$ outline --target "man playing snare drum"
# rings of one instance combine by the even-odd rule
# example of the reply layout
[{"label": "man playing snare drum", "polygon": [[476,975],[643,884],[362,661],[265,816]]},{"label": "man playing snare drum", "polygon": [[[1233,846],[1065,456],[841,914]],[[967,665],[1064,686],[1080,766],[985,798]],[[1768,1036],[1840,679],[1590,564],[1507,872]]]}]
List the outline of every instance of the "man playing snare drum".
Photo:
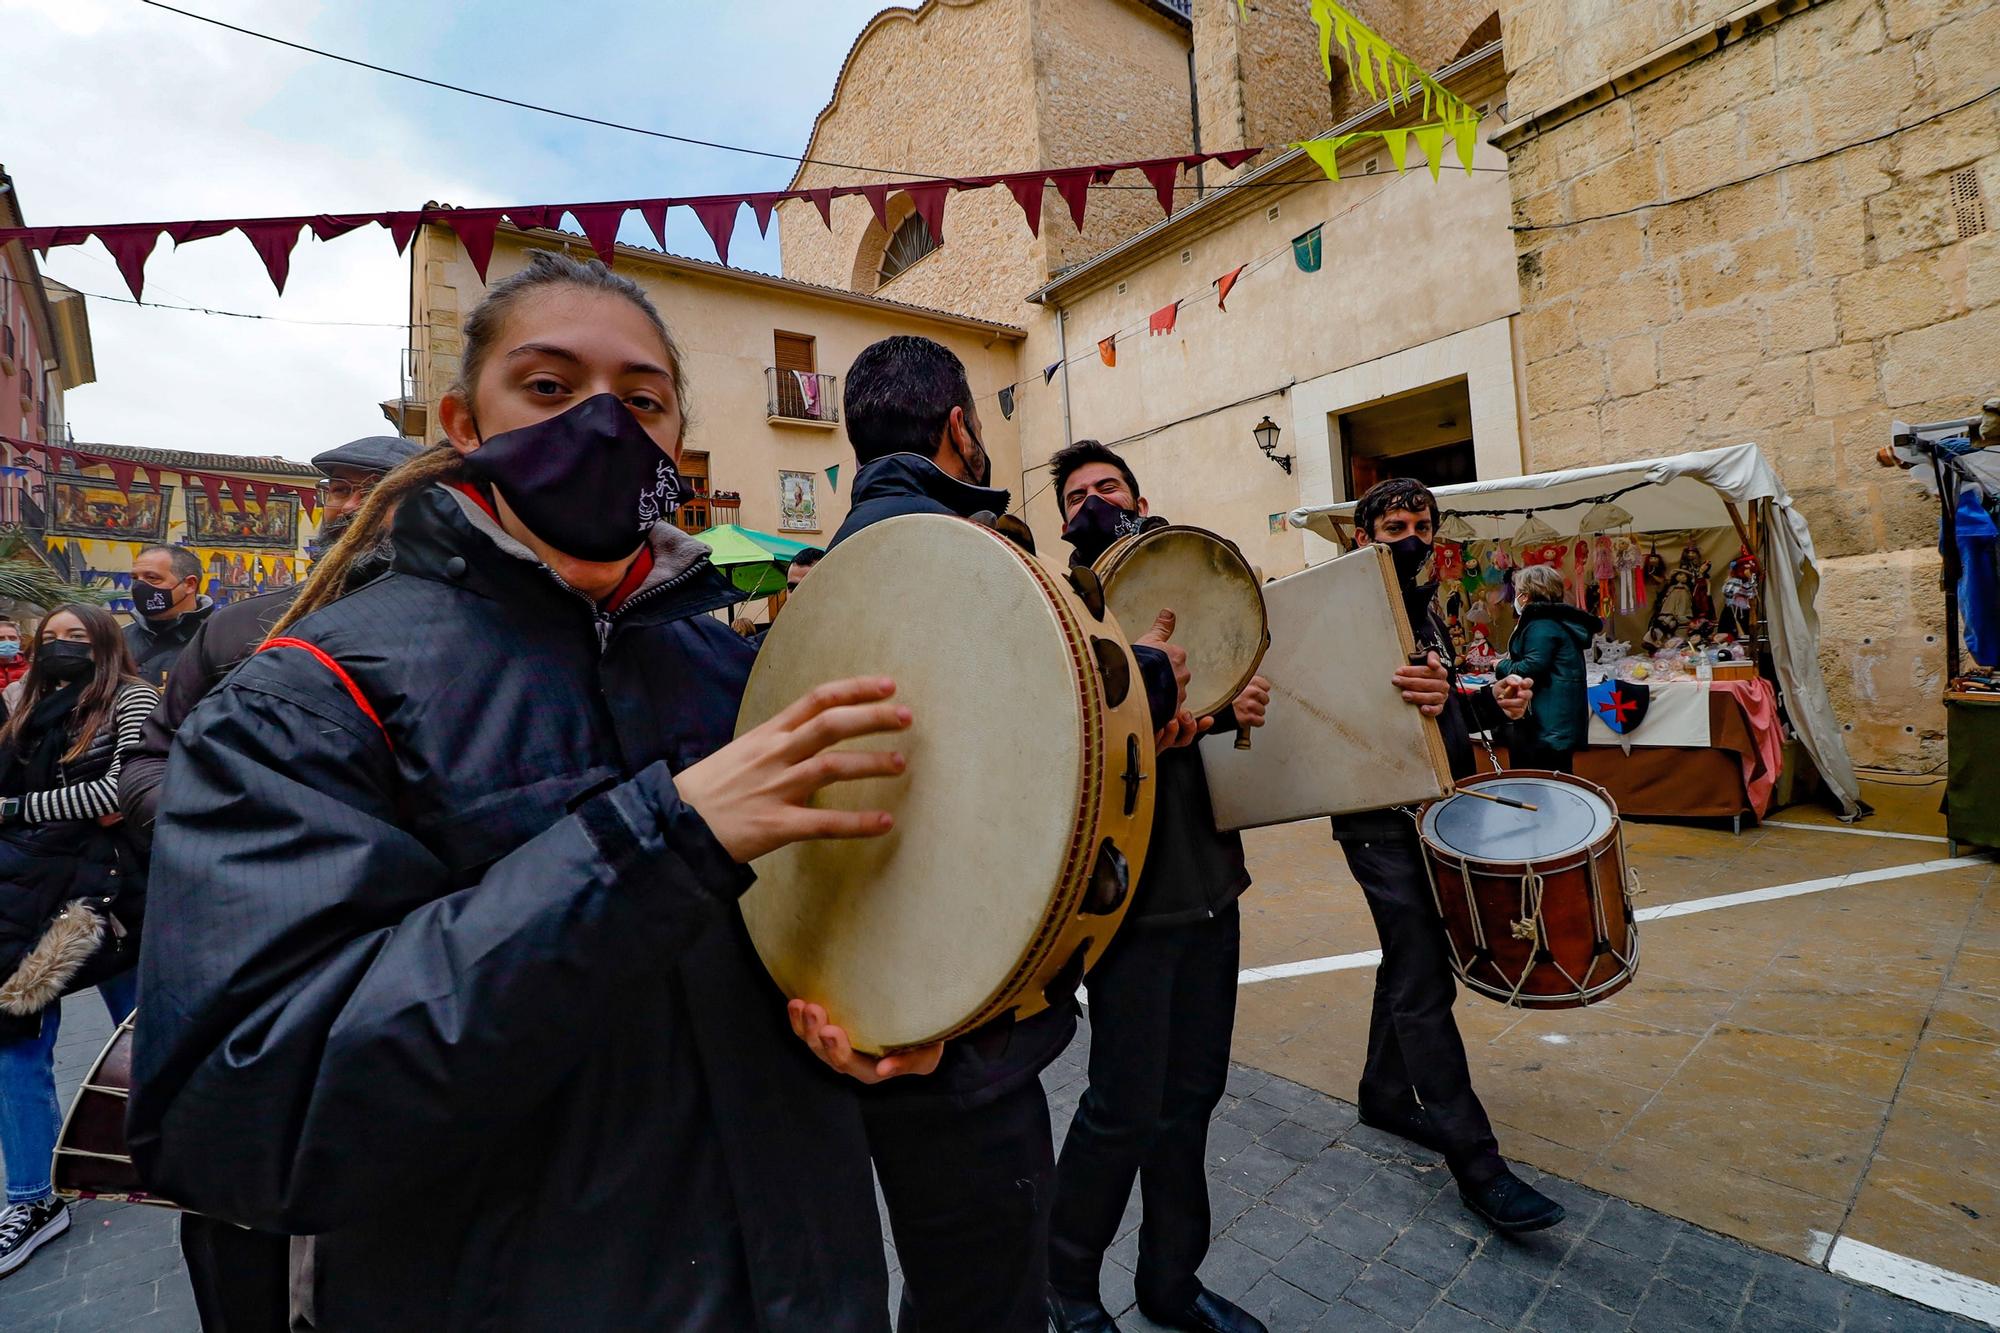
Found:
[{"label": "man playing snare drum", "polygon": [[[1388,809],[1332,818],[1333,833],[1366,897],[1382,946],[1358,1102],[1361,1121],[1442,1153],[1468,1208],[1494,1228],[1511,1232],[1538,1230],[1562,1221],[1564,1208],[1515,1176],[1501,1157],[1488,1117],[1472,1088],[1465,1050],[1451,1010],[1455,991],[1444,930],[1431,892],[1414,823],[1401,811]],[[1433,604],[1427,569],[1439,512],[1430,490],[1410,478],[1379,482],[1360,498],[1354,516],[1358,541],[1389,547],[1416,637],[1429,651],[1429,664],[1397,673],[1404,699],[1437,716],[1455,777],[1463,779],[1475,771],[1466,710],[1518,719],[1526,711],[1533,689],[1522,677],[1509,676],[1474,694],[1457,688],[1448,632]]]}]

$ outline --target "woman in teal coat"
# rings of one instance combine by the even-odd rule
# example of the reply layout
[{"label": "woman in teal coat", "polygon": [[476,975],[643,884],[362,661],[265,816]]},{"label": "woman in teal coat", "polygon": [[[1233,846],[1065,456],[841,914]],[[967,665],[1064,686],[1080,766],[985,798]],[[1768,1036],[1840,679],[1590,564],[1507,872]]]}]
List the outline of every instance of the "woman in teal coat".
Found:
[{"label": "woman in teal coat", "polygon": [[1573,752],[1586,744],[1589,711],[1584,652],[1603,625],[1598,617],[1564,602],[1563,578],[1553,566],[1527,566],[1514,575],[1518,621],[1509,642],[1508,655],[1496,668],[1499,677],[1515,673],[1532,680],[1534,692],[1530,713],[1512,726],[1511,767],[1573,772]]}]

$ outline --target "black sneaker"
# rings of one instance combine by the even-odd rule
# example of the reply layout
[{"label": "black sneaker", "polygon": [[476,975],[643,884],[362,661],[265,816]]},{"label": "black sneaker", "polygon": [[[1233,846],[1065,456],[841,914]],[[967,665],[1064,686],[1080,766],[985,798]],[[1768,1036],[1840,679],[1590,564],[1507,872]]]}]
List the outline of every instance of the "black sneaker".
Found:
[{"label": "black sneaker", "polygon": [[1562,1205],[1535,1189],[1503,1167],[1499,1176],[1475,1186],[1460,1181],[1461,1198],[1469,1209],[1497,1230],[1510,1233],[1528,1232],[1551,1227],[1562,1221],[1566,1214]]},{"label": "black sneaker", "polygon": [[37,1248],[59,1236],[69,1228],[70,1219],[66,1204],[62,1199],[52,1196],[46,1200],[8,1205],[0,1214],[0,1277],[5,1277],[24,1265]]},{"label": "black sneaker", "polygon": [[1425,1109],[1414,1101],[1404,1106],[1393,1108],[1360,1107],[1358,1117],[1361,1123],[1401,1138],[1443,1155],[1444,1148],[1441,1140]]},{"label": "black sneaker", "polygon": [[1177,1333],[1268,1333],[1267,1326],[1243,1309],[1206,1288],[1199,1288],[1195,1299],[1183,1310],[1176,1312],[1156,1312],[1140,1306],[1141,1312],[1151,1321]]}]

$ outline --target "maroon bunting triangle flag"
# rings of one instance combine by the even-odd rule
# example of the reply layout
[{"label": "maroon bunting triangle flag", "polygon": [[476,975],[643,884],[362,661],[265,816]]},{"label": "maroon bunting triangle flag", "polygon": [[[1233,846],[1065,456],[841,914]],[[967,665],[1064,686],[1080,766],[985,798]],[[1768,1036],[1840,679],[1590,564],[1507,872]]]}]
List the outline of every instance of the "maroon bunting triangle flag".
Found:
[{"label": "maroon bunting triangle flag", "polygon": [[157,241],[161,229],[156,224],[141,224],[134,226],[111,226],[94,229],[97,238],[111,254],[135,301],[141,300],[144,277],[144,266]]},{"label": "maroon bunting triangle flag", "polygon": [[319,241],[330,241],[375,221],[375,216],[339,216],[322,214],[314,216],[308,224]]},{"label": "maroon bunting triangle flag", "polygon": [[422,221],[422,211],[405,211],[382,214],[381,220],[389,229],[398,255],[404,254]]},{"label": "maroon bunting triangle flag", "polygon": [[863,186],[856,190],[847,193],[861,193],[868,201],[878,224],[885,232],[889,230],[886,211],[886,202],[889,194],[895,187],[888,184],[877,183]]},{"label": "maroon bunting triangle flag", "polygon": [[911,184],[906,189],[916,212],[924,221],[935,244],[942,244],[942,221],[946,200],[950,187],[947,183],[941,181],[921,184]]},{"label": "maroon bunting triangle flag", "polygon": [[128,462],[106,459],[105,463],[111,472],[117,489],[128,496],[135,478],[136,465]]},{"label": "maroon bunting triangle flag", "polygon": [[214,222],[204,221],[168,223],[164,229],[176,247],[187,242],[219,236],[231,229],[234,224],[227,221]]},{"label": "maroon bunting triangle flag", "polygon": [[481,280],[485,279],[502,210],[488,209],[456,209],[445,213],[443,219],[456,233]]},{"label": "maroon bunting triangle flag", "polygon": [[318,501],[318,495],[316,487],[298,487],[292,488],[297,496],[309,520],[315,519]]},{"label": "maroon bunting triangle flag", "polygon": [[1231,290],[1248,265],[1244,264],[1214,280],[1218,293],[1218,310],[1226,313],[1226,300]]},{"label": "maroon bunting triangle flag", "polygon": [[150,466],[140,465],[139,470],[145,477],[148,484],[157,492],[161,489],[160,473]]},{"label": "maroon bunting triangle flag", "polygon": [[661,250],[667,250],[665,229],[668,200],[650,200],[639,204],[638,209],[646,224],[653,233]]},{"label": "maroon bunting triangle flag", "polygon": [[239,484],[248,494],[251,500],[262,510],[268,506],[269,490],[267,484],[252,480],[245,480]]},{"label": "maroon bunting triangle flag", "polygon": [[559,223],[563,210],[559,208],[535,207],[523,207],[506,209],[507,219],[514,225],[522,229],[539,229],[548,228]]},{"label": "maroon bunting triangle flag", "polygon": [[288,274],[290,254],[298,239],[304,220],[299,218],[239,222],[238,228],[251,243],[262,261],[278,293],[282,295]]},{"label": "maroon bunting triangle flag", "polygon": [[1153,186],[1159,203],[1164,213],[1172,215],[1175,184],[1180,167],[1180,159],[1173,158],[1141,163],[1139,169]]},{"label": "maroon bunting triangle flag", "polygon": [[768,235],[768,227],[773,210],[777,204],[788,196],[781,192],[752,194],[745,197],[752,208],[761,235]]},{"label": "maroon bunting triangle flag", "polygon": [[1003,177],[1010,192],[1024,212],[1026,221],[1032,235],[1038,236],[1046,177],[1039,173],[1029,173]]},{"label": "maroon bunting triangle flag", "polygon": [[567,210],[579,225],[600,259],[609,266],[613,261],[617,234],[626,208],[620,204],[587,206],[570,205]]},{"label": "maroon bunting triangle flag", "polygon": [[1067,204],[1074,224],[1079,232],[1083,229],[1089,186],[1095,169],[1087,167],[1050,173],[1049,178],[1055,189]]},{"label": "maroon bunting triangle flag", "polygon": [[811,200],[819,212],[826,227],[831,229],[831,203],[834,191],[830,188],[811,189],[804,192],[805,197]]},{"label": "maroon bunting triangle flag", "polygon": [[1232,170],[1256,155],[1262,149],[1256,148],[1247,148],[1224,151],[1207,154],[1210,159],[1220,162],[1224,167]]},{"label": "maroon bunting triangle flag", "polygon": [[211,511],[217,507],[217,479],[209,474],[197,473],[183,473],[183,485],[189,487],[199,487],[207,497]]},{"label": "maroon bunting triangle flag", "polygon": [[709,236],[716,250],[719,262],[727,266],[729,245],[736,216],[742,202],[740,197],[725,198],[705,198],[686,201]]}]

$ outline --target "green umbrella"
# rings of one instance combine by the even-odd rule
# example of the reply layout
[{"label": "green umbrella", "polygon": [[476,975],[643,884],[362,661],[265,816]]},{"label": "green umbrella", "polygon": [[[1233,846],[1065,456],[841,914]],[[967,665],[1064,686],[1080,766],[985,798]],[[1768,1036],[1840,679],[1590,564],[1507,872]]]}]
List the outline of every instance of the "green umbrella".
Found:
[{"label": "green umbrella", "polygon": [[711,548],[713,564],[726,571],[737,588],[750,598],[772,595],[785,589],[787,567],[793,557],[808,546],[804,543],[734,524],[724,524],[693,535]]}]

